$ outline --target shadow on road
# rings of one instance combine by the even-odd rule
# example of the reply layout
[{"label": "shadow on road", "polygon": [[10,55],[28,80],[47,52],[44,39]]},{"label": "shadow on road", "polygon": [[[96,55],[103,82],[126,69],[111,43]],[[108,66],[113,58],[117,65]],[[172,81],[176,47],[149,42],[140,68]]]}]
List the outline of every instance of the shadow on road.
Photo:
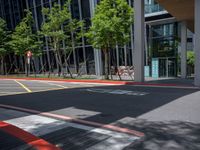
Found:
[{"label": "shadow on road", "polygon": [[129,128],[133,128],[137,130],[139,130],[145,133],[146,135],[142,142],[135,143],[123,149],[126,150],[177,150],[196,150],[200,149],[200,137],[199,139],[200,131],[200,124],[195,124],[187,122],[172,121],[170,122],[148,122],[144,120],[138,119],[137,120],[127,123],[129,124],[125,124],[122,122],[118,122],[117,125],[123,127]]}]

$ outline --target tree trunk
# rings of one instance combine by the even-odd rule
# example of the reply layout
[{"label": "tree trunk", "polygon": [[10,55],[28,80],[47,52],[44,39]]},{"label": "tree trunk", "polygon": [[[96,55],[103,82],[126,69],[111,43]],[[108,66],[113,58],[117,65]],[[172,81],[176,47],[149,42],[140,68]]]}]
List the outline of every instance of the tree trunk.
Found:
[{"label": "tree trunk", "polygon": [[72,40],[72,45],[73,53],[73,57],[74,63],[75,73],[78,74],[79,70],[76,58],[76,52],[75,45],[74,34],[75,33],[71,32]]},{"label": "tree trunk", "polygon": [[108,58],[109,66],[109,74],[111,78],[111,80],[113,80],[112,73],[111,65],[111,61],[110,57],[111,59],[111,54],[109,50],[108,54]]},{"label": "tree trunk", "polygon": [[25,69],[23,61],[23,57],[21,56],[19,57],[20,61],[19,63],[21,64],[22,70],[26,70]]},{"label": "tree trunk", "polygon": [[60,71],[59,69],[60,73],[59,71],[60,75],[62,72],[64,78],[64,72],[63,67],[62,58],[59,48],[58,50],[58,57],[59,65],[60,69],[59,67]]},{"label": "tree trunk", "polygon": [[7,65],[6,61],[4,62],[5,66],[4,64],[5,70],[4,68],[5,72],[4,70],[4,75],[8,75],[7,74],[8,69],[7,71]]},{"label": "tree trunk", "polygon": [[15,68],[18,74],[19,74],[20,70],[20,67],[17,61],[17,58],[16,57],[18,56],[14,55],[14,60]]},{"label": "tree trunk", "polygon": [[65,58],[64,56],[65,66],[66,68],[68,73],[69,73],[71,78],[73,78],[73,76],[71,72],[67,61],[68,61],[69,57],[71,53],[71,51],[68,55],[68,57],[65,51]]},{"label": "tree trunk", "polygon": [[59,78],[60,76],[60,67],[59,63],[58,56],[57,52],[55,52],[56,64],[58,71],[57,71]]},{"label": "tree trunk", "polygon": [[33,60],[33,57],[30,61],[32,68],[32,69],[34,73],[35,79],[37,75],[35,61],[35,57]]},{"label": "tree trunk", "polygon": [[54,49],[56,61],[56,65],[58,70],[57,72],[59,77],[60,77],[60,66],[58,53],[57,42],[56,38],[55,40],[54,38]]},{"label": "tree trunk", "polygon": [[108,80],[109,80],[109,68],[108,55],[108,49],[104,49],[103,52],[104,50],[105,61],[104,59],[105,63],[104,61],[105,71],[105,79]]},{"label": "tree trunk", "polygon": [[[24,56],[25,61],[23,62],[25,67],[24,69],[26,70],[24,70],[26,75],[28,76],[28,62],[27,64],[28,61],[26,56]],[[20,68],[19,69],[20,71]]]},{"label": "tree trunk", "polygon": [[10,66],[8,67],[10,67],[6,75],[10,74],[10,72],[11,72],[14,65],[13,60],[11,58],[10,54],[7,56],[9,56],[9,60]]},{"label": "tree trunk", "polygon": [[4,75],[4,59],[2,55],[1,60],[1,74]]}]

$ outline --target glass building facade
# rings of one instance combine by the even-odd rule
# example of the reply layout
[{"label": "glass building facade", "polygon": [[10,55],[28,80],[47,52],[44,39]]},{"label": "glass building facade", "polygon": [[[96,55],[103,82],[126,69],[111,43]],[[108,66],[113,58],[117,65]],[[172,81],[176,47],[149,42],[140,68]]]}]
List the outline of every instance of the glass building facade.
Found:
[{"label": "glass building facade", "polygon": [[0,17],[4,19],[7,23],[8,27],[8,29],[13,30],[15,27],[20,21],[24,16],[23,10],[26,8],[26,2],[23,0],[0,0]]},{"label": "glass building facade", "polygon": [[145,14],[149,14],[158,12],[165,11],[162,6],[161,6],[154,0],[145,0]]},{"label": "glass building facade", "polygon": [[[83,37],[80,45],[76,47],[74,52],[71,55],[69,61],[70,67],[73,73],[80,72],[78,73],[85,74],[95,74],[95,55],[94,50],[85,37]],[[73,18],[75,18],[79,20],[84,20],[86,30],[90,28],[91,22],[91,18],[92,14],[91,9],[91,5],[92,1],[95,1],[95,0],[72,0],[71,3],[71,11]],[[27,0],[27,6],[32,12],[35,22],[35,24],[33,28],[35,31],[39,30],[42,23],[45,18],[43,17],[41,12],[42,8],[43,7],[47,7],[51,8],[54,2],[58,3],[63,4],[65,0]],[[131,42],[127,45],[124,45],[124,47],[120,47],[116,46],[116,49],[111,50],[111,65],[124,66],[130,66],[133,64],[132,61],[132,56],[133,42]],[[56,63],[53,52],[50,47],[47,39],[44,40],[46,40],[46,44],[44,48],[44,54],[42,58],[42,63],[47,65],[49,60],[51,64],[51,65],[56,66],[55,62]],[[129,0],[128,3],[133,6],[133,1]],[[96,0],[97,5],[98,4],[100,0]],[[100,55],[101,59],[104,59],[102,55],[104,54]],[[65,43],[63,43],[63,48],[65,45]],[[133,34],[131,31],[132,36],[133,38]]]},{"label": "glass building facade", "polygon": [[177,75],[177,63],[178,49],[177,44],[178,40],[177,23],[167,23],[169,24],[164,24],[152,26],[152,33],[151,42],[152,40],[150,47],[151,58],[158,58],[159,62],[159,77],[172,77]]}]

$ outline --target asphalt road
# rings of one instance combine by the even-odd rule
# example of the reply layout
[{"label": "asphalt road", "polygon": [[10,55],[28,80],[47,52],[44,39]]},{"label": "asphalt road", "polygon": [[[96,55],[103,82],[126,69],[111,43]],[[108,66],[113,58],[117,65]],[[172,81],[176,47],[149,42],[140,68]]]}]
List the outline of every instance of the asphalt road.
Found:
[{"label": "asphalt road", "polygon": [[92,84],[74,83],[59,82],[47,81],[35,81],[17,80],[12,80],[0,79],[0,94],[1,96],[6,95],[13,95],[25,93],[29,93],[38,92],[54,90],[65,89],[72,88],[87,87],[100,86],[100,84]]},{"label": "asphalt road", "polygon": [[[79,84],[55,82],[23,81],[0,80],[0,104],[8,105],[35,110],[42,112],[49,112],[54,114],[63,115],[70,117],[77,118],[93,122],[105,124],[113,124],[135,130],[143,132],[146,136],[145,140],[136,144],[130,142],[117,149],[163,149],[178,149],[182,150],[187,149],[193,149],[200,148],[200,140],[199,133],[200,129],[199,125],[200,121],[198,114],[200,106],[199,98],[200,94],[198,89],[182,88],[155,87],[133,86],[90,85],[84,84]],[[9,120],[13,120],[22,117],[27,117],[31,114],[21,113],[19,116],[13,115],[14,113],[4,109],[0,111],[5,113],[0,114],[0,119]],[[182,138],[186,133],[187,128],[191,130],[190,135],[194,137],[194,139]],[[173,135],[168,135],[172,128],[180,126]],[[186,140],[187,144],[185,146],[181,143]],[[103,134],[101,140],[106,139]],[[184,125],[185,123],[187,126],[182,127],[179,125]],[[179,136],[181,131],[181,136],[177,138],[177,133]],[[166,127],[166,131],[162,128]],[[177,139],[181,141],[177,143]],[[189,143],[191,146],[187,147]],[[163,132],[155,132],[157,131],[161,131]]]}]

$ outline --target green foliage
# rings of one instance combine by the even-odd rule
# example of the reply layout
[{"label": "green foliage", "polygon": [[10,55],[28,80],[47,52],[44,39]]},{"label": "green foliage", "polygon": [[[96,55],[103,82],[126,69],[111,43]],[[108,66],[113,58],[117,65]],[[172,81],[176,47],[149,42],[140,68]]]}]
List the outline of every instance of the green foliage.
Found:
[{"label": "green foliage", "polygon": [[54,5],[51,9],[49,8],[44,8],[43,7],[42,12],[45,16],[45,22],[43,22],[40,33],[41,34],[51,39],[52,45],[54,47],[54,51],[60,50],[59,49],[59,47],[62,40],[65,40],[67,43],[67,50],[71,49],[73,46],[78,44],[78,41],[83,34],[82,35],[81,28],[82,28],[84,24],[83,21],[79,21],[75,19],[72,19],[72,17],[70,11],[70,0],[67,0],[65,4],[62,6],[58,4],[54,4]]},{"label": "green foliage", "polygon": [[96,7],[94,16],[92,19],[92,25],[89,30],[86,34],[86,37],[88,37],[89,41],[95,48],[103,50],[105,57],[105,64],[104,62],[105,68],[105,79],[109,79],[108,72],[109,74],[109,50],[116,47],[116,44],[121,45],[126,45],[130,38],[130,27],[133,22],[133,10],[128,4],[126,0],[102,0],[98,6]]},{"label": "green foliage", "polygon": [[65,48],[67,48],[66,52],[69,53],[77,46],[80,46],[82,44],[81,39],[84,35],[83,26],[84,26],[84,22],[82,21],[81,21],[74,19],[71,18],[69,23],[65,26],[65,30],[64,28],[66,34],[68,34],[67,38],[66,39],[67,47]]},{"label": "green foliage", "polygon": [[[57,62],[58,74],[59,76],[61,71],[62,71],[64,76],[63,57],[65,62],[65,66],[68,66],[67,61],[72,51],[78,43],[79,40],[80,42],[80,37],[82,29],[83,23],[82,21],[77,21],[76,19],[72,19],[72,16],[70,12],[70,0],[66,0],[65,4],[63,5],[62,5],[55,3],[51,9],[49,8],[44,8],[43,7],[42,12],[45,17],[45,22],[42,23],[40,34],[48,38],[49,41],[54,51],[55,57]],[[63,40],[67,45],[65,46],[65,50],[60,49],[62,42]]]},{"label": "green foliage", "polygon": [[191,66],[194,66],[195,58],[194,51],[188,51],[187,54],[187,64]]},{"label": "green foliage", "polygon": [[127,43],[129,41],[130,31],[130,27],[133,22],[133,9],[127,4],[126,0],[102,0],[98,6],[96,7],[94,16],[92,19],[92,25],[89,31],[86,35],[89,39],[91,44],[96,48],[101,49],[113,48],[116,46],[116,42],[119,45],[123,45]]},{"label": "green foliage", "polygon": [[53,4],[55,5],[51,8],[53,9],[48,8],[44,8],[43,7],[42,12],[45,16],[46,20],[42,25],[40,34],[41,34],[48,37],[52,40],[54,48],[54,51],[56,51],[59,49],[59,45],[61,41],[67,38],[67,34],[66,36],[61,26],[65,25],[63,24],[70,21],[71,15],[69,9],[70,5],[70,1],[69,0],[63,5],[65,6],[62,6],[58,4]]},{"label": "green foliage", "polygon": [[11,40],[10,45],[14,51],[16,55],[21,55],[21,56],[25,55],[28,50],[31,50],[34,55],[39,55],[41,52],[41,43],[42,42],[38,41],[39,37],[37,34],[33,34],[32,30],[33,20],[32,13],[28,10],[26,10],[26,15],[22,20],[16,27],[14,32],[13,33],[11,37]]},{"label": "green foliage", "polygon": [[5,20],[4,21],[1,17],[0,19],[0,56],[2,57],[9,53],[10,52],[9,49],[8,45],[9,37],[9,31],[7,30],[7,26]]}]

